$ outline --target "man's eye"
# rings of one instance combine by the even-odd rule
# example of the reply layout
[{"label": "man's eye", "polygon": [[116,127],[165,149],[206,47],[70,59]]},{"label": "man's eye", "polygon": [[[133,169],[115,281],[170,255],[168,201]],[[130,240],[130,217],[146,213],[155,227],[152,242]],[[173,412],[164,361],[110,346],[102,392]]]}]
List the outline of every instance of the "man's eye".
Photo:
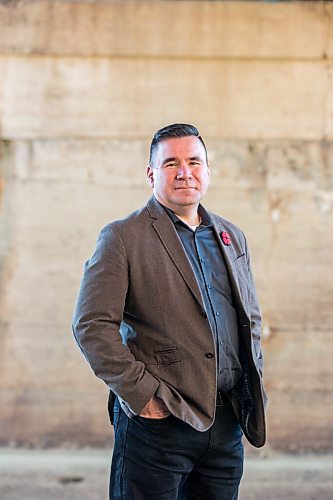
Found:
[{"label": "man's eye", "polygon": [[198,161],[193,161],[189,163],[191,164],[189,165],[194,166],[200,166],[200,162]]},{"label": "man's eye", "polygon": [[178,165],[175,163],[167,163],[165,166],[165,168],[174,168]]}]

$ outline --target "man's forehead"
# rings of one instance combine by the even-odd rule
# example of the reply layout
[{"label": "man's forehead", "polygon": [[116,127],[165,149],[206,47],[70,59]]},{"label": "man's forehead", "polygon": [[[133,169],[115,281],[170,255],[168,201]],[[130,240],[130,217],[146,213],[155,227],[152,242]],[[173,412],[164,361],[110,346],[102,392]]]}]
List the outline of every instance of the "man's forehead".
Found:
[{"label": "man's forehead", "polygon": [[156,156],[164,158],[166,156],[173,156],[171,157],[183,156],[185,155],[189,157],[196,156],[201,156],[205,157],[205,150],[203,145],[201,141],[195,136],[186,136],[184,137],[168,138],[158,143],[157,147]]}]

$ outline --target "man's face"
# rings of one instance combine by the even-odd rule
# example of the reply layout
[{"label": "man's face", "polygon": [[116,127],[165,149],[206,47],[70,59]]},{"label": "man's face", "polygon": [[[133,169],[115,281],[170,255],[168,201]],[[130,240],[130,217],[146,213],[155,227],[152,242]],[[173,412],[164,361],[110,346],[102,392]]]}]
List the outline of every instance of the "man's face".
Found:
[{"label": "man's face", "polygon": [[198,138],[194,136],[188,136],[184,137],[165,139],[158,144],[152,159],[152,165],[148,166],[147,171],[147,175],[155,196],[161,203],[176,212],[180,207],[191,206],[197,206],[207,190],[209,184],[210,172],[206,157],[204,146]]}]

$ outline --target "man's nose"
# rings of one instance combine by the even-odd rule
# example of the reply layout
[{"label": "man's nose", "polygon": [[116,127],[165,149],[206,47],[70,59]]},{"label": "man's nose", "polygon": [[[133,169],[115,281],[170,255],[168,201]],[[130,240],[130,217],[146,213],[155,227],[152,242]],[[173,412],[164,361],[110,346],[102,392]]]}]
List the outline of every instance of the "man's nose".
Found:
[{"label": "man's nose", "polygon": [[192,171],[190,167],[190,166],[185,163],[179,166],[177,170],[177,179],[188,179],[192,177]]}]

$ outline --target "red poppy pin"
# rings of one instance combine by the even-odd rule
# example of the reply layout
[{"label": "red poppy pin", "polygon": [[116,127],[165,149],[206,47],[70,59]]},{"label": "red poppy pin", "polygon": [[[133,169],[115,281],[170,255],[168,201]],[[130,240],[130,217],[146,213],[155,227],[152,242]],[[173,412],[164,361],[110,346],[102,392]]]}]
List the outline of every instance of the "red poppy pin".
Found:
[{"label": "red poppy pin", "polygon": [[221,233],[221,237],[224,244],[228,246],[232,245],[231,244],[231,240],[230,236],[227,231],[222,231]]}]

